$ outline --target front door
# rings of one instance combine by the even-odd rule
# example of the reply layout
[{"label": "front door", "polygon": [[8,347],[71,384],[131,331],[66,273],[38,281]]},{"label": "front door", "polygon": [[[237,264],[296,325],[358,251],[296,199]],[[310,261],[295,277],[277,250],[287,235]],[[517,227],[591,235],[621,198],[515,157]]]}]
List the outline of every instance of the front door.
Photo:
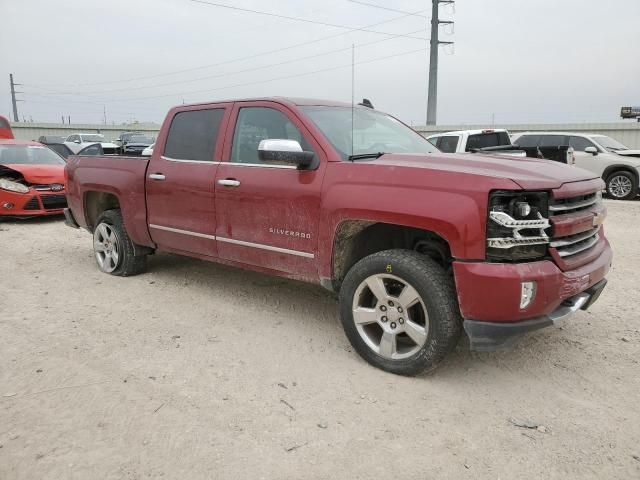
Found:
[{"label": "front door", "polygon": [[[217,222],[216,235],[219,256],[224,259],[279,271],[307,278],[317,278],[316,255],[322,178],[327,160],[319,145],[296,116],[284,106],[271,102],[242,102],[235,105],[231,121],[235,128],[229,130],[225,144],[225,160],[219,165],[216,175],[216,214]],[[265,139],[284,139],[297,140],[304,150],[313,150],[317,157],[316,168],[311,170],[298,170],[295,166],[264,163],[258,157],[258,144]]]},{"label": "front door", "polygon": [[583,168],[599,175],[602,175],[605,166],[604,162],[601,162],[597,155],[584,151],[586,148],[591,147],[598,149],[594,143],[584,137],[574,136],[570,136],[570,146],[574,148],[575,165],[581,168]]},{"label": "front door", "polygon": [[166,140],[159,138],[158,145],[164,144],[164,151],[158,148],[153,152],[147,172],[147,215],[150,233],[153,240],[159,247],[169,250],[200,255],[216,256],[215,231],[216,227],[215,204],[215,176],[218,163],[222,150],[223,127],[230,110],[226,105],[217,105],[213,107],[191,107],[187,110],[178,111],[172,118]]}]

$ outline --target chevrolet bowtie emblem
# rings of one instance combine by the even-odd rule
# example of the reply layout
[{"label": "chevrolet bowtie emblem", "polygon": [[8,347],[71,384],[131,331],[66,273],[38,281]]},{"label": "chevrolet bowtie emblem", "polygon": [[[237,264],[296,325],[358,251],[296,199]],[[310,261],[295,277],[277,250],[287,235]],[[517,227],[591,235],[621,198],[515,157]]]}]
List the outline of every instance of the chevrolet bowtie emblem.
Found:
[{"label": "chevrolet bowtie emblem", "polygon": [[605,218],[605,214],[603,213],[596,213],[593,218],[592,223],[594,227],[595,227],[599,226],[603,224]]}]

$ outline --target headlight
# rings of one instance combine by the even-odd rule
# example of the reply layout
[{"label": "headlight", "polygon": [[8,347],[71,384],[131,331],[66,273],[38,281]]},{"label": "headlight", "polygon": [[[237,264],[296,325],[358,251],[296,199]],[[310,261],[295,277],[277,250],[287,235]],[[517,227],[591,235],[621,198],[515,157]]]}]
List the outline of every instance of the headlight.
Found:
[{"label": "headlight", "polygon": [[30,188],[20,183],[3,178],[0,178],[0,189],[6,190],[18,193],[28,193]]},{"label": "headlight", "polygon": [[538,258],[546,256],[549,239],[545,231],[549,228],[548,211],[548,194],[544,192],[519,192],[495,191],[490,194],[487,225],[487,259],[497,261],[517,261]]}]

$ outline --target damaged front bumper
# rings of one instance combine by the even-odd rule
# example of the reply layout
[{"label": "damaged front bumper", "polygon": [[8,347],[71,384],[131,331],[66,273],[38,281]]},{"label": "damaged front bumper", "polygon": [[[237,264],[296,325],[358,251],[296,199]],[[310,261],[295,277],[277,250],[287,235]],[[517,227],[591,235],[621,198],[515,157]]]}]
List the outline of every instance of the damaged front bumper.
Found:
[{"label": "damaged front bumper", "polygon": [[488,322],[469,320],[464,321],[463,326],[470,340],[471,349],[478,351],[493,351],[508,348],[520,339],[526,333],[559,323],[579,310],[587,310],[598,298],[607,284],[607,279],[603,279],[584,291],[563,301],[558,308],[543,316],[518,322],[509,323],[505,322]]}]

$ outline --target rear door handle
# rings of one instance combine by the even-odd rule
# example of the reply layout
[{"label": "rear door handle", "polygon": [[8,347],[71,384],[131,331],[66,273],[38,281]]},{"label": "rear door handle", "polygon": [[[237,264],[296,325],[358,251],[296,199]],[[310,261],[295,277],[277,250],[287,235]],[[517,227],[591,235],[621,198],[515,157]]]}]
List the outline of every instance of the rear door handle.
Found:
[{"label": "rear door handle", "polygon": [[232,187],[236,187],[240,186],[240,181],[239,181],[235,179],[221,179],[216,182],[220,185]]},{"label": "rear door handle", "polygon": [[150,174],[149,177],[150,179],[160,181],[164,181],[166,178],[164,174],[158,173],[152,173],[154,174]]}]

